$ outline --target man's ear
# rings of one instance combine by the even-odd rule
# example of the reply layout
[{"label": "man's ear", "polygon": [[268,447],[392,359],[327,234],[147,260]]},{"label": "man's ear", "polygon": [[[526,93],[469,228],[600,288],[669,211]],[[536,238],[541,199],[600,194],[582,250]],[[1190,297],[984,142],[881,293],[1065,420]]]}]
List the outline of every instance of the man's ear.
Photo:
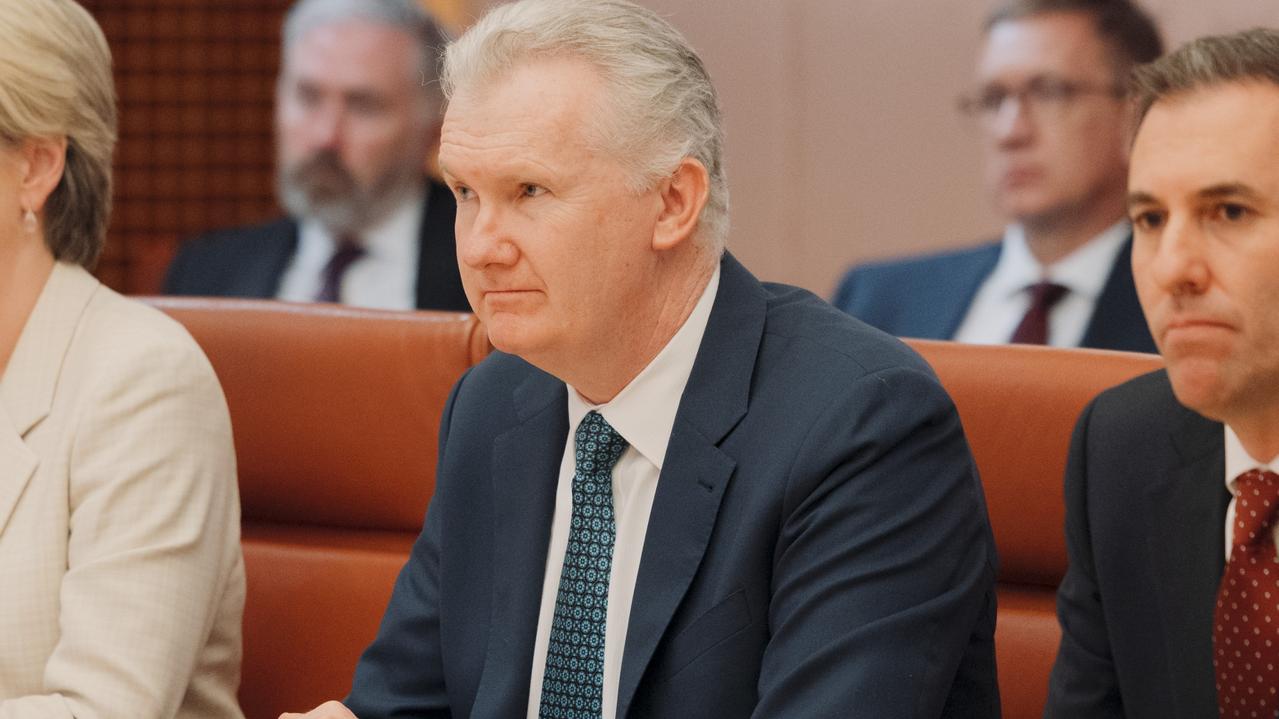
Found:
[{"label": "man's ear", "polygon": [[671,249],[681,244],[695,233],[703,209],[709,198],[709,174],[704,165],[696,158],[686,157],[681,161],[672,174],[659,182],[658,188],[661,210],[654,230],[653,249],[661,251]]},{"label": "man's ear", "polygon": [[65,137],[55,138],[29,138],[23,141],[19,148],[19,199],[21,208],[38,213],[42,210],[48,198],[61,180],[65,167],[67,148],[67,141]]},{"label": "man's ear", "polygon": [[1122,117],[1121,147],[1120,152],[1125,165],[1128,165],[1131,158],[1131,151],[1139,124],[1138,114],[1139,110],[1136,100],[1129,99],[1125,104]]},{"label": "man's ear", "polygon": [[423,159],[423,168],[427,175],[439,182],[443,182],[443,176],[438,163],[441,134],[441,122],[435,121],[428,130],[426,155]]}]

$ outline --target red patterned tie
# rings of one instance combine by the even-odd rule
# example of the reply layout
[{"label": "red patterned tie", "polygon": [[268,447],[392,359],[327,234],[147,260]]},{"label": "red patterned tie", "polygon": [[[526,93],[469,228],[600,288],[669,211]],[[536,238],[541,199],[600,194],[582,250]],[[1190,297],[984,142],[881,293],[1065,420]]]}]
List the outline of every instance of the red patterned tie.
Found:
[{"label": "red patterned tie", "polygon": [[1274,719],[1279,710],[1279,566],[1272,531],[1279,508],[1279,476],[1272,472],[1254,469],[1237,478],[1237,496],[1232,550],[1219,589],[1214,622],[1214,659],[1221,718],[1233,717]]},{"label": "red patterned tie", "polygon": [[1029,308],[1011,338],[1012,343],[1036,344],[1041,345],[1047,344],[1048,336],[1048,316],[1052,308],[1068,291],[1067,287],[1049,282],[1041,282],[1029,287],[1031,294],[1031,303]]}]

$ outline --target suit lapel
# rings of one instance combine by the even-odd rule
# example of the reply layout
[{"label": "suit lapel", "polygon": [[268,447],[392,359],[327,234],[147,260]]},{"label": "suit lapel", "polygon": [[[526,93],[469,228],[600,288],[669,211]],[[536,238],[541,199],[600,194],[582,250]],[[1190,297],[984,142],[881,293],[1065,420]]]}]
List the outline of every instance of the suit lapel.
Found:
[{"label": "suit lapel", "polygon": [[62,366],[85,308],[99,285],[98,281],[78,266],[56,263],[52,272],[23,329],[0,383],[0,533],[7,523],[23,490],[38,466],[37,456],[23,440],[51,411]]},{"label": "suit lapel", "polygon": [[267,228],[267,234],[261,238],[261,246],[252,256],[252,260],[244,262],[243,270],[233,276],[235,287],[229,294],[234,297],[275,297],[280,291],[280,281],[284,279],[284,273],[298,248],[298,222],[291,219],[286,219]]},{"label": "suit lapel", "polygon": [[646,667],[697,572],[713,530],[720,503],[736,463],[716,446],[746,413],[754,364],[763,332],[767,300],[762,287],[732,256],[726,254],[721,266],[721,282],[703,339],[678,410],[654,499],[635,588],[618,689],[618,718],[626,716]]},{"label": "suit lapel", "polygon": [[947,268],[945,276],[938,276],[930,283],[938,295],[920,306],[925,311],[919,320],[929,326],[926,332],[921,331],[918,336],[927,338],[950,339],[954,337],[969,309],[978,290],[997,265],[1002,251],[1002,242],[996,242],[969,256],[963,264],[955,263]]},{"label": "suit lapel", "polygon": [[1096,302],[1094,312],[1081,343],[1083,347],[1125,350],[1155,353],[1156,349],[1136,294],[1131,265],[1132,238],[1131,234],[1118,254],[1106,283]]},{"label": "suit lapel", "polygon": [[23,441],[4,406],[0,404],[0,535],[2,535],[21,495],[33,475],[38,464],[36,456]]},{"label": "suit lapel", "polygon": [[477,716],[522,716],[526,711],[532,661],[560,464],[568,430],[565,384],[537,370],[517,390],[514,397],[520,425],[498,437],[494,443],[493,468],[494,519],[496,528],[493,567],[493,616],[485,665],[473,713]]},{"label": "suit lapel", "polygon": [[[1169,438],[1173,446],[1167,455],[1172,460],[1163,466],[1151,465],[1159,474],[1148,491],[1152,529],[1147,534],[1155,579],[1155,602],[1158,606],[1174,692],[1178,692],[1178,705],[1196,714],[1194,707],[1215,706],[1212,659],[1212,622],[1218,585],[1224,566],[1224,524],[1229,495],[1224,486],[1224,443],[1221,425],[1181,408],[1183,419]],[[1204,691],[1211,692],[1211,702],[1205,703]]]},{"label": "suit lapel", "polygon": [[234,263],[233,271],[227,274],[227,285],[222,295],[229,296],[264,298],[268,299],[276,297],[285,272],[298,247],[299,239],[299,224],[291,218],[284,218],[262,228],[259,236],[251,238],[241,258]]}]

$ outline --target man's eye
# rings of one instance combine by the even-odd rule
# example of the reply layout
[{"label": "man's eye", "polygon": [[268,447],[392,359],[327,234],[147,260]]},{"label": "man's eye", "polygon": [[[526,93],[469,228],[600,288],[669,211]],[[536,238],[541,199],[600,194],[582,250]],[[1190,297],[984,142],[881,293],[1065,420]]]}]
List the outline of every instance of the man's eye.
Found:
[{"label": "man's eye", "polygon": [[1155,230],[1162,226],[1164,218],[1162,213],[1152,210],[1139,212],[1134,214],[1131,219],[1133,226],[1140,230],[1148,232]]},{"label": "man's eye", "polygon": [[308,107],[316,105],[319,101],[320,97],[320,93],[315,88],[303,85],[296,86],[294,95],[301,104]]},{"label": "man's eye", "polygon": [[541,186],[529,183],[525,183],[521,185],[521,194],[526,197],[536,197],[542,195],[547,191]]},{"label": "man's eye", "polygon": [[456,185],[453,189],[455,196],[458,201],[463,201],[471,199],[473,193],[471,189],[463,185]]},{"label": "man's eye", "polygon": [[1243,221],[1248,218],[1251,213],[1250,209],[1242,205],[1234,203],[1223,203],[1217,207],[1216,213],[1219,218],[1231,223]]}]

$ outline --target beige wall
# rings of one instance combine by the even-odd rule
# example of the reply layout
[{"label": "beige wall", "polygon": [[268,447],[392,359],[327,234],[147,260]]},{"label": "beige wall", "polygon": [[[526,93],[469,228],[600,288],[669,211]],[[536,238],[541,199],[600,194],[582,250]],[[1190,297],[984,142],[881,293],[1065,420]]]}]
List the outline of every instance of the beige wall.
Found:
[{"label": "beige wall", "polygon": [[[827,296],[841,271],[852,261],[965,244],[995,236],[1001,227],[981,188],[975,137],[954,112],[954,99],[967,85],[986,3],[964,0],[638,0],[666,15],[697,47],[710,67],[726,114],[729,171],[733,197],[731,248],[760,277],[799,284]],[[1279,3],[1274,0],[1144,0],[1173,46],[1198,35],[1260,25],[1279,26]]]}]

